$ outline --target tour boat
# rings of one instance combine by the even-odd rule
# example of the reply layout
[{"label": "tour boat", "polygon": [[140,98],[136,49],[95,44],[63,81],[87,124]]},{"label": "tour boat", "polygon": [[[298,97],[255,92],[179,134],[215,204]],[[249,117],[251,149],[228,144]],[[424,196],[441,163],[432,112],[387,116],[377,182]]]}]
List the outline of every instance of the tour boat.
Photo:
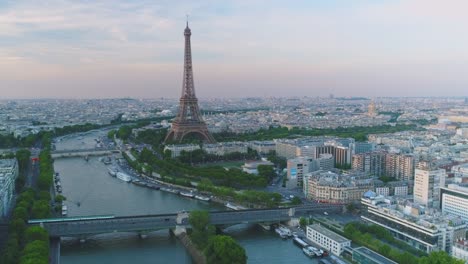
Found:
[{"label": "tour boat", "polygon": [[287,238],[287,234],[282,230],[280,228],[276,228],[275,231],[281,238],[285,239]]},{"label": "tour boat", "polygon": [[182,196],[192,198],[194,197],[194,194],[190,192],[180,192],[179,194]]},{"label": "tour boat", "polygon": [[117,172],[116,176],[117,178],[126,182],[129,182],[133,179],[130,176],[122,172]]},{"label": "tour boat", "polygon": [[203,196],[199,195],[195,195],[195,198],[202,201],[210,201],[210,198],[208,197]]},{"label": "tour boat", "polygon": [[307,243],[299,237],[295,237],[293,240],[294,243],[302,248],[308,247],[310,245]]},{"label": "tour boat", "polygon": [[108,172],[111,176],[115,177],[117,172],[116,168],[108,168]]}]

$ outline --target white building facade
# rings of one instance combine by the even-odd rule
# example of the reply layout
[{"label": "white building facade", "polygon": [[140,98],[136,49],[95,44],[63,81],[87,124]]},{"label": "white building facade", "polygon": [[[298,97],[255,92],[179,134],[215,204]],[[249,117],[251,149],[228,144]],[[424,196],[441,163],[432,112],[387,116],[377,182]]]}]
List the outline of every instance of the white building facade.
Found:
[{"label": "white building facade", "polygon": [[11,207],[15,191],[15,182],[18,176],[18,164],[16,159],[0,159],[0,218],[6,217]]},{"label": "white building facade", "polygon": [[344,237],[335,233],[328,229],[318,224],[307,225],[306,235],[309,240],[318,245],[324,248],[333,254],[339,256],[343,252],[345,247],[351,247],[351,240],[347,239]]},{"label": "white building facade", "polygon": [[445,186],[446,173],[444,169],[439,169],[419,168],[415,169],[414,186],[413,193],[414,197],[414,201],[419,204],[429,207],[439,207],[440,203],[440,197],[439,199],[440,192],[440,188]]}]

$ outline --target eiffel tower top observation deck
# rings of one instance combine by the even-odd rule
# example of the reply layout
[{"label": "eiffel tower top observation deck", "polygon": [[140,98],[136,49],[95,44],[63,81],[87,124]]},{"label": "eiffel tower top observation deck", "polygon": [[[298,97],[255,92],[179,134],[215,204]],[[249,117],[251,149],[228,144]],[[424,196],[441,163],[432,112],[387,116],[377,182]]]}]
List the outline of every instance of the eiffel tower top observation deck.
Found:
[{"label": "eiffel tower top observation deck", "polygon": [[188,21],[184,31],[185,41],[184,68],[182,91],[178,113],[172,123],[172,126],[165,139],[165,143],[172,141],[181,142],[186,135],[193,134],[208,143],[214,143],[215,141],[213,137],[209,132],[206,125],[203,120],[198,105],[198,99],[196,98],[195,91],[192,66],[191,43],[190,39],[191,37],[191,31],[188,25]]}]

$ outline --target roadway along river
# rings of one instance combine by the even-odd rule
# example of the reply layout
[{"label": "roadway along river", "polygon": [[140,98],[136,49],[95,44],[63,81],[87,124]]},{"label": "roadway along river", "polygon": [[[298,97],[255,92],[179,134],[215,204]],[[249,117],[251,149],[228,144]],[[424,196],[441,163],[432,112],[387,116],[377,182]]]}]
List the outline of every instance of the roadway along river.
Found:
[{"label": "roadway along river", "polygon": [[[178,196],[174,194],[148,189],[124,182],[108,174],[106,165],[99,161],[97,157],[91,157],[88,162],[81,158],[57,159],[54,164],[55,170],[60,173],[61,182],[63,193],[67,198],[68,216],[101,215],[111,214],[118,215],[134,215],[172,213],[184,210],[202,209],[207,210],[225,210],[217,205]],[[140,263],[192,263],[191,258],[179,241],[169,236],[167,229],[150,233],[146,239],[141,239],[135,234],[112,234],[96,236],[89,239],[83,244],[62,244],[61,251],[61,263],[65,264],[92,263],[111,263],[115,264]],[[273,232],[267,232],[255,226],[248,227],[239,225],[227,229],[229,233],[246,249],[248,257],[248,263],[318,263],[304,255],[299,248],[294,245],[291,240],[282,240]],[[94,147],[94,139],[106,133],[101,131],[81,136],[68,137],[56,144],[57,149],[84,148]]]}]

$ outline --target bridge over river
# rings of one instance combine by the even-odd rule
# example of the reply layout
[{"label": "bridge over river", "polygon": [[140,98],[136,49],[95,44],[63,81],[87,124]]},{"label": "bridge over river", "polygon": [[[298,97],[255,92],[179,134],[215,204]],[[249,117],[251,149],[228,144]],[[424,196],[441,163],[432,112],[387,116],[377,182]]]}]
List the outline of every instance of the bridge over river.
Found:
[{"label": "bridge over river", "polygon": [[[29,226],[39,225],[45,228],[48,232],[51,239],[51,263],[60,263],[60,237],[78,237],[83,238],[98,234],[120,232],[144,232],[162,229],[190,227],[189,220],[189,212],[178,212],[180,213],[151,215],[131,216],[123,216],[117,217],[112,215],[102,216],[90,216],[63,218],[47,219],[35,219],[27,221]],[[287,208],[253,209],[230,211],[220,211],[210,212],[210,224],[217,225],[226,225],[258,223],[277,223],[307,215],[326,212],[331,213],[340,213],[343,209],[341,205],[318,204],[314,205]]]},{"label": "bridge over river", "polygon": [[[116,217],[111,215],[107,216],[100,216],[78,217],[50,219],[37,219],[28,221],[29,225],[39,225],[45,228],[51,237],[70,237],[75,236],[82,237],[97,234],[116,232],[135,232],[156,230],[160,229],[173,228],[178,226],[189,227],[189,212],[179,212],[181,213],[168,214]],[[342,206],[336,205],[319,204],[315,205],[286,208],[258,209],[252,209],[232,211],[224,211],[210,212],[210,224],[217,225],[230,225],[242,223],[271,223],[275,222],[288,221],[292,218],[296,218],[316,213],[329,212],[333,212],[338,213],[342,211]]]}]

